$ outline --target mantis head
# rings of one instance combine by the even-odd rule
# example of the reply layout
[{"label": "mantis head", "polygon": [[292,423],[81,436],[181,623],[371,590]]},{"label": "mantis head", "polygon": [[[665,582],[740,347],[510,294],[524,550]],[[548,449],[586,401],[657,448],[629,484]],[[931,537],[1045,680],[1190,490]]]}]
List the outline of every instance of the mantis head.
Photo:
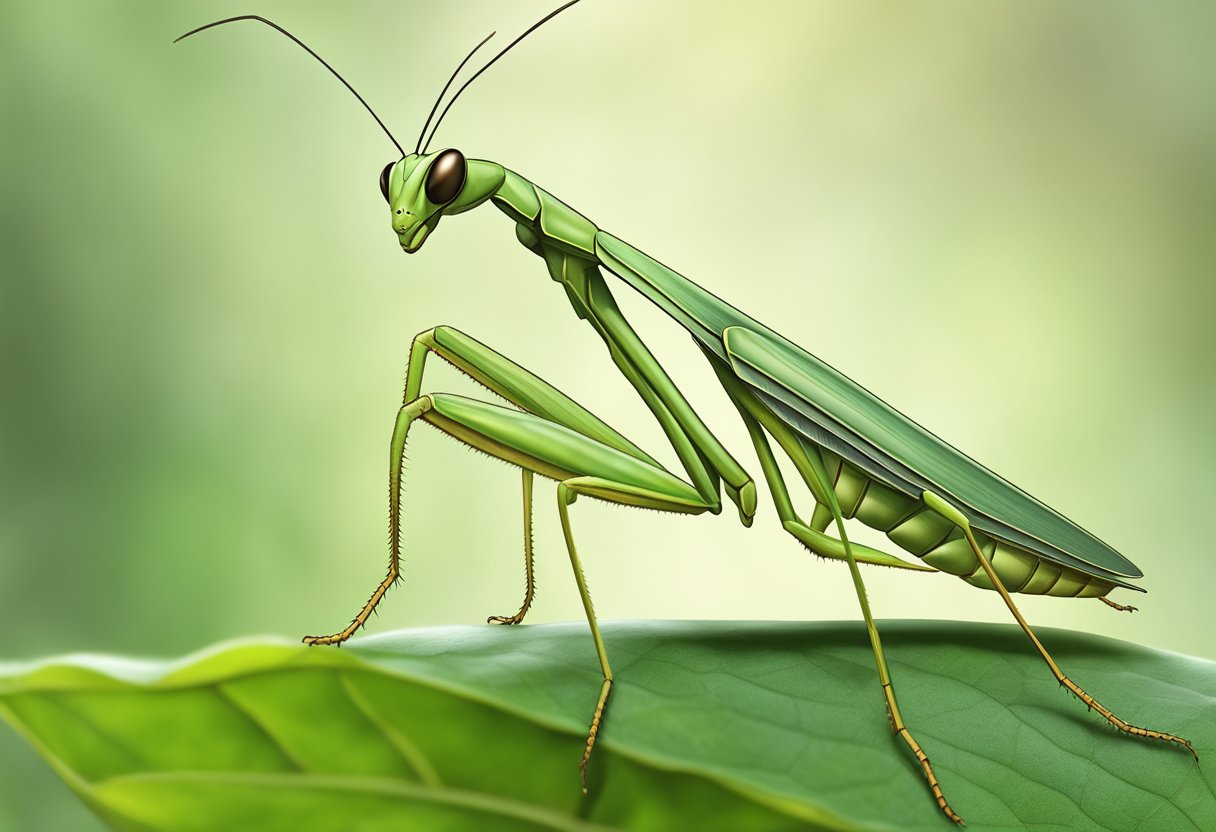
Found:
[{"label": "mantis head", "polygon": [[401,247],[407,254],[416,252],[437,225],[447,207],[460,195],[467,179],[467,163],[462,153],[454,149],[448,149],[434,154],[424,155],[413,153],[385,166],[380,175],[380,189],[390,208],[392,226],[399,239]]},{"label": "mantis head", "polygon": [[445,214],[462,212],[485,200],[496,183],[486,180],[476,165],[471,166],[459,150],[450,148],[430,154],[411,153],[385,166],[380,175],[380,189],[390,209],[391,224],[405,253],[416,253]]},{"label": "mantis head", "polygon": [[484,163],[469,163],[459,150],[450,148],[430,154],[427,150],[439,126],[457,99],[480,75],[532,32],[580,0],[569,0],[526,30],[481,67],[457,89],[432,125],[432,121],[450,87],[469,60],[496,33],[492,32],[472,49],[455,69],[437,98],[423,126],[414,153],[404,154],[398,162],[390,162],[381,172],[380,189],[391,211],[392,226],[405,253],[416,253],[445,214],[456,214],[473,207],[486,199],[497,184],[495,176]]},{"label": "mantis head", "polygon": [[233,22],[249,20],[265,24],[287,37],[315,58],[356,97],[401,153],[399,161],[389,163],[381,172],[380,189],[390,208],[393,229],[398,236],[401,247],[407,254],[417,252],[444,215],[468,210],[487,198],[494,188],[493,176],[486,163],[469,164],[461,152],[451,148],[432,153],[427,150],[440,124],[452,105],[474,80],[518,43],[542,25],[581,0],[570,0],[533,25],[487,62],[462,84],[447,102],[437,120],[432,121],[450,87],[468,61],[493,36],[493,32],[474,47],[457,67],[441,91],[424,124],[414,151],[408,154],[364,99],[332,66],[291,33],[266,18],[255,15],[243,15],[213,22],[193,29],[176,39],[175,43],[205,30]]}]

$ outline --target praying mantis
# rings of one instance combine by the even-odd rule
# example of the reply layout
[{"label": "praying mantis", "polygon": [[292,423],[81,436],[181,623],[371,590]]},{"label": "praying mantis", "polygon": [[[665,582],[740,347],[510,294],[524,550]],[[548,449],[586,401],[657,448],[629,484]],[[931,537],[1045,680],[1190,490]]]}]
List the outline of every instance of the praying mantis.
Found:
[{"label": "praying mantis", "polygon": [[[401,153],[381,170],[379,184],[401,250],[418,253],[443,219],[491,204],[512,223],[520,245],[541,259],[550,277],[562,287],[576,315],[595,330],[614,364],[649,409],[677,456],[683,476],[671,471],[595,414],[523,366],[452,326],[439,326],[416,335],[410,347],[403,403],[394,422],[389,455],[389,571],[349,625],[333,635],[305,637],[309,645],[340,645],[360,629],[400,577],[402,464],[410,430],[419,422],[520,469],[525,533],[526,593],[518,613],[488,619],[507,626],[524,620],[533,599],[532,505],[535,475],[556,482],[557,514],[603,677],[579,767],[585,792],[587,767],[605,720],[614,678],[575,542],[570,508],[579,497],[669,513],[718,515],[729,499],[744,526],[751,526],[759,503],[756,481],[709,428],[620,310],[605,275],[610,275],[641,294],[687,331],[708,362],[751,439],[753,453],[783,530],[809,551],[847,565],[864,620],[891,728],[914,756],[942,814],[958,824],[963,820],[950,806],[926,754],[903,719],[859,567],[860,563],[949,574],[998,594],[1058,682],[1121,732],[1182,746],[1198,757],[1191,743],[1180,736],[1128,724],[1088,694],[1060,669],[1018,609],[1013,593],[1099,599],[1118,610],[1133,610],[1106,597],[1115,588],[1135,589],[1141,570],[1111,547],[927,431],[801,347],[617,237],[526,178],[497,162],[467,158],[458,148],[428,150],[438,128],[456,100],[486,70],[532,32],[580,0],[572,0],[538,21],[471,75],[439,109],[453,83],[489,36],[462,60],[435,101],[412,152],[406,151],[362,97],[328,63],[286,29],[251,14],[217,21],[186,32],[178,41],[219,25],[248,20],[271,26],[313,56],[358,99]],[[424,388],[424,368],[432,356],[449,363],[501,398],[506,405]],[[882,532],[912,561],[849,540],[846,519]],[[776,452],[785,455],[815,503],[809,517],[797,512]]]}]

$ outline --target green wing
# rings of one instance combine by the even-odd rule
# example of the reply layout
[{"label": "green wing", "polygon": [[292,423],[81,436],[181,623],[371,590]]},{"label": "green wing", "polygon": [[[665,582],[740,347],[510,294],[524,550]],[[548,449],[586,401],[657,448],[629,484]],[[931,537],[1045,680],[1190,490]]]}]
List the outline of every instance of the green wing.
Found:
[{"label": "green wing", "polygon": [[928,489],[954,500],[976,528],[1037,553],[1048,560],[1102,577],[1141,577],[1141,570],[1105,543],[932,434],[814,356],[682,276],[605,231],[596,234],[595,251],[601,264],[648,298],[688,330],[699,343],[730,366],[778,416],[807,438],[837,453],[877,479],[914,497]]},{"label": "green wing", "polygon": [[1105,543],[918,425],[822,361],[779,336],[736,326],[723,331],[723,343],[734,372],[768,400],[778,402],[780,414],[789,419],[793,413],[812,423],[821,435],[809,437],[821,441],[825,432],[887,470],[905,492],[916,494],[928,489],[953,499],[976,527],[1034,551],[1054,561],[1092,573],[1098,571],[1124,577],[1141,577],[1141,570]]}]

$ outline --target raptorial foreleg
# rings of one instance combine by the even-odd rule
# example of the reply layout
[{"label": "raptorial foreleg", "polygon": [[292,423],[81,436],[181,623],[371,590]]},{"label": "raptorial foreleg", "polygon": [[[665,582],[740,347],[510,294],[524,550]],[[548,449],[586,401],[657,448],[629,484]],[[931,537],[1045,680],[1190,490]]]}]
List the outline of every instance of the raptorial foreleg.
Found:
[{"label": "raptorial foreleg", "polygon": [[[750,527],[756,510],[757,494],[754,481],[706,425],[624,316],[598,270],[590,268],[586,275],[592,323],[608,345],[614,361],[657,418],[680,455],[681,463],[704,500],[714,506],[718,501],[717,481],[719,476],[729,498],[737,505],[741,522]],[[686,442],[694,453],[683,453],[681,447]]]},{"label": "raptorial foreleg", "polygon": [[[847,562],[845,543],[824,533],[823,528],[813,520],[809,525],[796,512],[782,474],[761,425],[749,412],[741,398],[750,395],[740,387],[736,378],[719,363],[711,358],[711,363],[729,397],[739,413],[750,436],[780,520],[784,529],[813,553],[822,557]],[[851,541],[849,545],[856,562],[918,571],[937,572],[933,567],[909,562],[888,553]],[[825,504],[816,502],[816,513]]]}]

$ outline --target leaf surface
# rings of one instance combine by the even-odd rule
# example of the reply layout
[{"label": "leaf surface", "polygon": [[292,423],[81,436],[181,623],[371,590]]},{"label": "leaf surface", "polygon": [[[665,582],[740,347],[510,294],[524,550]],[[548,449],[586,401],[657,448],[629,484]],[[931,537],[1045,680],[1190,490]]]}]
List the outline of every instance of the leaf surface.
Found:
[{"label": "leaf surface", "polygon": [[[576,769],[601,679],[586,626],[462,627],[409,630],[358,639],[345,649],[311,649],[271,640],[224,645],[175,663],[82,656],[0,667],[0,712],[105,821],[119,830],[426,830],[939,830],[953,828],[939,813],[911,757],[891,734],[864,629],[855,623],[609,622],[603,630],[617,680],[584,797]],[[928,754],[950,802],[975,830],[1211,830],[1216,828],[1214,779],[1179,749],[1118,734],[1055,684],[1019,629],[993,625],[887,621],[880,624],[904,718]],[[1180,734],[1193,740],[1208,770],[1216,753],[1216,664],[1056,629],[1040,634],[1064,670],[1102,702],[1131,723]]]}]

